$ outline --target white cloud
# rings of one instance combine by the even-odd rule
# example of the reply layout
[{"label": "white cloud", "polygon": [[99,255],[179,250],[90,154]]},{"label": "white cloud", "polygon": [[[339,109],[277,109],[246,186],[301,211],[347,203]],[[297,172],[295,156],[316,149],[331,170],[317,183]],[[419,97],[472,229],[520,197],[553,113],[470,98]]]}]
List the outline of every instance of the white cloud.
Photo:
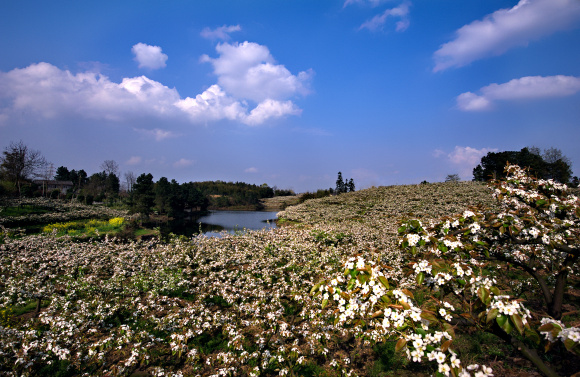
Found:
[{"label": "white cloud", "polygon": [[396,31],[399,32],[405,31],[408,27],[410,23],[408,17],[410,2],[405,2],[397,7],[390,9],[385,10],[382,14],[377,15],[370,20],[367,21],[362,24],[359,29],[367,29],[371,31],[383,30],[389,16],[393,17],[397,17],[401,19],[396,23]]},{"label": "white cloud", "polygon": [[194,164],[195,162],[196,161],[185,159],[186,158],[181,158],[181,159],[173,163],[173,166],[176,168],[183,168],[188,167]]},{"label": "white cloud", "polygon": [[301,110],[297,106],[290,101],[277,101],[268,99],[260,103],[259,103],[257,107],[252,110],[249,115],[243,118],[243,122],[248,125],[259,125],[271,118],[277,118],[289,115],[301,115]]},{"label": "white cloud", "polygon": [[461,67],[479,59],[502,54],[513,47],[526,45],[531,41],[536,40],[560,30],[564,30],[572,27],[580,22],[580,0],[520,0],[518,4],[510,9],[501,9],[483,18],[466,25],[457,30],[455,39],[442,45],[434,54],[435,64],[434,71],[444,70],[451,67]]},{"label": "white cloud", "polygon": [[0,71],[0,99],[3,98],[7,101],[0,101],[0,114],[18,116],[22,113],[45,118],[51,118],[67,116],[77,116],[85,118],[120,121],[135,117],[164,116],[175,115],[175,102],[179,100],[179,95],[175,89],[171,89],[144,76],[123,79],[119,84],[110,81],[108,77],[92,72],[73,74],[67,70],[62,70],[48,63],[37,63],[22,69],[15,69],[5,73]]},{"label": "white cloud", "polygon": [[[237,121],[250,125],[257,125],[273,118],[300,114],[300,109],[288,99],[292,94],[305,93],[306,89],[302,81],[308,81],[303,73],[293,77],[289,72],[284,77],[283,66],[273,64],[269,65],[280,72],[278,76],[257,74],[255,85],[264,84],[267,92],[275,98],[262,98],[256,94],[251,96],[259,100],[252,108],[245,100],[246,96],[236,96],[242,89],[229,93],[216,84],[194,97],[181,98],[177,90],[143,76],[122,79],[120,83],[113,82],[107,77],[95,72],[87,72],[74,74],[67,70],[62,70],[48,63],[37,63],[24,68],[0,73],[0,120],[3,124],[15,119],[24,119],[34,121],[38,118],[68,118],[73,117],[115,121],[126,121],[151,117],[171,121],[182,119],[195,123],[204,123],[225,120]],[[138,131],[157,140],[162,140],[176,135],[167,130],[155,129],[147,131],[143,130]],[[228,78],[235,81],[233,72],[241,73],[239,64],[231,63]],[[262,46],[256,45],[260,51],[268,51]],[[252,69],[252,64],[246,66],[246,73]],[[257,92],[259,88],[251,87],[250,92]]]},{"label": "white cloud", "polygon": [[142,43],[138,43],[132,47],[132,51],[135,56],[134,60],[139,63],[139,68],[144,68],[157,69],[166,67],[166,63],[168,56],[162,53],[161,47],[157,46],[153,46]]},{"label": "white cloud", "polygon": [[486,148],[478,149],[470,147],[464,147],[456,146],[453,152],[447,153],[438,149],[434,151],[434,155],[436,158],[444,156],[451,164],[451,169],[456,169],[453,173],[458,172],[462,179],[467,180],[472,179],[473,168],[479,164],[483,156],[490,152],[496,152],[497,149]]},{"label": "white cloud", "polygon": [[490,108],[495,100],[520,100],[568,96],[573,95],[580,91],[580,77],[558,75],[556,76],[529,76],[511,80],[509,82],[501,84],[491,84],[480,89],[481,95],[470,92],[460,94],[456,99],[458,108],[465,111],[475,111],[486,110]]},{"label": "white cloud", "polygon": [[234,25],[228,26],[224,25],[213,30],[207,27],[202,30],[201,35],[204,38],[212,40],[220,39],[221,40],[227,40],[231,38],[229,34],[233,32],[240,31],[241,29],[240,25]]},{"label": "white cloud", "polygon": [[258,171],[258,169],[254,167],[252,167],[245,169],[244,172],[249,173],[257,173]]},{"label": "white cloud", "polygon": [[212,86],[194,98],[188,97],[177,102],[176,106],[189,115],[190,119],[197,122],[206,122],[217,121],[222,119],[235,120],[243,119],[248,109],[241,103],[232,97],[227,95],[217,84]]},{"label": "white cloud", "polygon": [[129,165],[138,165],[142,162],[142,158],[139,156],[132,156],[128,161],[127,159],[126,164]]},{"label": "white cloud", "polygon": [[312,71],[304,71],[296,75],[291,74],[283,65],[277,64],[266,46],[246,41],[241,44],[237,43],[231,44],[225,43],[217,45],[216,50],[220,56],[216,58],[211,58],[206,55],[202,56],[202,61],[211,63],[218,78],[218,84],[228,93],[239,99],[248,99],[258,103],[267,99],[278,100],[284,100],[298,94],[305,95],[309,93],[308,85],[312,75]]}]

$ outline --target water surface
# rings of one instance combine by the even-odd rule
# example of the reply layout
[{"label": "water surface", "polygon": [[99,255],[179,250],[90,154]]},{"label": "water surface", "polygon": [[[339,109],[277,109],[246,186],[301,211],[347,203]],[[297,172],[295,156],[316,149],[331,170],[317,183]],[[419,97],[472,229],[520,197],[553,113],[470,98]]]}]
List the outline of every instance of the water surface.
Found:
[{"label": "water surface", "polygon": [[265,211],[210,211],[210,214],[197,219],[197,223],[202,225],[202,229],[211,228],[202,232],[209,237],[220,237],[222,231],[226,231],[231,234],[241,231],[248,230],[272,229],[276,227],[275,221],[277,212]]}]

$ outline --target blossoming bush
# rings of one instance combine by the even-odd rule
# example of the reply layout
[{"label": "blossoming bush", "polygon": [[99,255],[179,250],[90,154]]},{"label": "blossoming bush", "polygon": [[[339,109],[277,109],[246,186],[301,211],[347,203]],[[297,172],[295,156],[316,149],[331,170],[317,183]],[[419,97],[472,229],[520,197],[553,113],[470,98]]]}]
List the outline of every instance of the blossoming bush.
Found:
[{"label": "blossoming bush", "polygon": [[[0,374],[9,376],[54,374],[120,376],[139,375],[170,376],[222,376],[226,375],[263,376],[316,376],[369,375],[377,357],[371,346],[393,338],[401,352],[427,372],[490,375],[488,367],[466,362],[463,354],[453,351],[459,323],[465,310],[461,294],[480,312],[497,309],[499,315],[520,315],[524,331],[535,329],[535,312],[528,313],[519,301],[512,299],[480,257],[451,259],[429,255],[427,240],[423,239],[423,223],[435,225],[435,219],[448,213],[462,213],[469,204],[477,203],[494,208],[494,200],[485,185],[469,183],[374,188],[330,198],[309,201],[278,214],[296,224],[290,227],[212,238],[201,236],[191,239],[175,238],[168,242],[121,242],[107,237],[103,241],[75,242],[68,236],[56,237],[41,235],[7,238],[0,244],[0,310],[3,314],[0,330]],[[576,338],[574,328],[563,318],[544,323],[539,335],[554,343],[554,348]],[[410,213],[422,222],[406,225],[399,237],[400,217]],[[440,292],[427,294],[417,288],[430,284]],[[408,237],[416,248],[413,256]],[[421,285],[416,281],[423,272]],[[480,318],[471,322],[484,324]]]},{"label": "blossoming bush", "polygon": [[[561,322],[564,292],[568,274],[578,274],[580,201],[564,185],[551,181],[533,179],[517,166],[507,166],[507,180],[494,183],[494,196],[503,204],[500,211],[477,207],[426,227],[418,220],[405,220],[398,230],[401,237],[399,247],[408,254],[401,266],[415,282],[390,279],[388,267],[359,256],[348,259],[344,264],[344,272],[332,280],[319,283],[312,291],[322,293],[322,307],[329,306],[329,299],[338,314],[336,321],[339,325],[356,328],[357,335],[374,342],[398,338],[397,349],[405,351],[408,358],[416,362],[437,360],[437,374],[458,376],[477,375],[491,375],[491,369],[474,365],[463,367],[453,348],[456,327],[467,326],[482,331],[488,331],[513,344],[546,375],[557,375],[528,344],[540,343],[539,333],[546,337],[546,351],[560,340],[571,353],[580,354],[580,328],[567,326]],[[543,299],[543,307],[533,315],[501,276],[510,267],[530,276],[533,281],[530,291],[538,291]],[[434,296],[421,307],[416,306],[412,292],[422,286],[429,287]]]},{"label": "blossoming bush", "polygon": [[0,226],[11,227],[33,224],[37,224],[63,222],[68,222],[72,220],[84,219],[124,217],[127,215],[127,211],[116,210],[105,206],[90,206],[76,202],[72,202],[61,200],[53,200],[46,198],[21,198],[19,199],[5,199],[0,202],[1,207],[12,207],[29,206],[43,209],[43,211],[50,210],[48,213],[29,214],[22,216],[7,216],[0,210]]}]

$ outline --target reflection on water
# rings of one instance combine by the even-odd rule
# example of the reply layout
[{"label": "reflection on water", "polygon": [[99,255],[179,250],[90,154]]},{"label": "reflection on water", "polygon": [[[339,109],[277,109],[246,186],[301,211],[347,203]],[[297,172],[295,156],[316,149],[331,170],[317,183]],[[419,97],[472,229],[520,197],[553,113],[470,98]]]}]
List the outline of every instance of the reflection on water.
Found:
[{"label": "reflection on water", "polygon": [[221,237],[221,232],[226,231],[232,234],[238,231],[249,230],[256,230],[276,228],[275,220],[277,212],[257,211],[212,211],[207,215],[202,217],[197,220],[204,235],[211,237]]}]

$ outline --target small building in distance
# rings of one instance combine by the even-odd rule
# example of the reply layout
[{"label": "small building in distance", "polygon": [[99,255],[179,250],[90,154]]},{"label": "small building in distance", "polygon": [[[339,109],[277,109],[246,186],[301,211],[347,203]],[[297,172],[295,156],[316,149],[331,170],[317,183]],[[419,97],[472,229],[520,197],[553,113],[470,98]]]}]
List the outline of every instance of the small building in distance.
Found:
[{"label": "small building in distance", "polygon": [[55,189],[59,189],[61,194],[66,194],[68,190],[73,188],[73,182],[71,181],[44,180],[34,180],[33,182],[38,185],[42,187],[43,193],[51,191]]}]

